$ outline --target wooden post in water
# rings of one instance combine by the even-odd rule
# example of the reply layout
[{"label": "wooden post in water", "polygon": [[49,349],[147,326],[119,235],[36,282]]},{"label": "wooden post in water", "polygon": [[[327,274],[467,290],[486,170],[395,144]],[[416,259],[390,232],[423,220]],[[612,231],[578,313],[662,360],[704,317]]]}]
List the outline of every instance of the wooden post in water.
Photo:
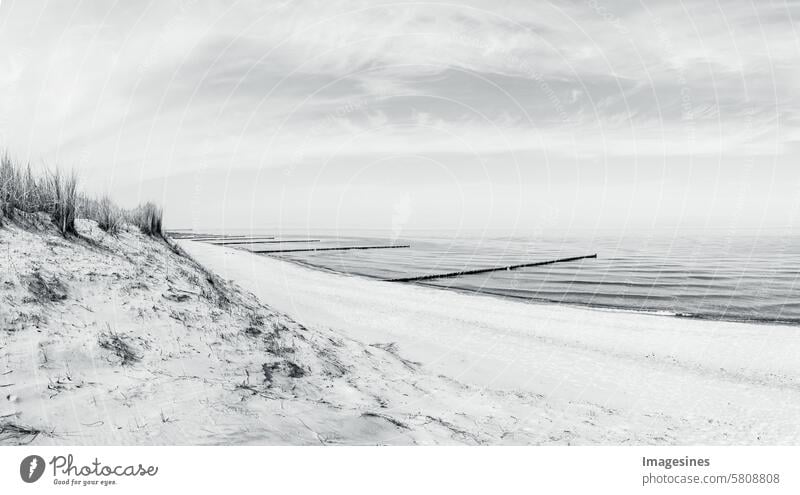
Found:
[{"label": "wooden post in water", "polygon": [[258,244],[281,243],[289,243],[312,242],[320,242],[320,239],[289,240],[274,240],[274,237],[270,237],[269,240],[257,240],[259,239],[244,240],[226,241],[228,240],[219,241],[215,240],[206,242],[216,245],[226,245],[249,244]]},{"label": "wooden post in water", "polygon": [[258,236],[252,237],[244,235],[224,235],[202,234],[196,234],[168,233],[167,235],[176,239],[192,240],[201,242],[212,241],[238,240],[255,239],[274,239],[274,236]]},{"label": "wooden post in water", "polygon": [[406,248],[410,248],[410,245],[391,245],[389,246],[360,246],[338,247],[309,248],[297,249],[275,250],[257,250],[259,251],[252,250],[249,252],[260,254],[282,253],[303,252],[331,251],[344,250],[354,250],[377,249],[387,249]]},{"label": "wooden post in water", "polygon": [[594,254],[546,261],[529,263],[505,266],[454,272],[439,274],[435,274],[420,276],[391,279],[385,280],[392,282],[411,282],[435,279],[444,278],[450,278],[459,276],[485,273],[497,271],[511,270],[519,268],[540,266],[564,262],[575,261],[583,259],[596,258],[598,254]]}]

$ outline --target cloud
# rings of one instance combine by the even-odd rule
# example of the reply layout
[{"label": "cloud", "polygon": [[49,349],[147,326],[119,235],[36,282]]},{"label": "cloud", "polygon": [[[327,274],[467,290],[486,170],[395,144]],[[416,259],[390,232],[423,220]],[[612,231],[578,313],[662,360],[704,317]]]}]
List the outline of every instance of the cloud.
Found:
[{"label": "cloud", "polygon": [[551,3],[469,1],[453,3],[366,1],[296,1],[277,3],[156,2],[127,5],[98,2],[3,2],[0,8],[0,112],[0,137],[16,154],[71,164],[89,170],[112,170],[114,179],[127,182],[193,169],[199,161],[218,168],[286,167],[295,162],[339,155],[425,153],[489,154],[544,151],[555,157],[778,154],[797,152],[798,47],[790,17],[800,15],[796,4],[777,5],[764,2],[609,2],[594,0]]}]

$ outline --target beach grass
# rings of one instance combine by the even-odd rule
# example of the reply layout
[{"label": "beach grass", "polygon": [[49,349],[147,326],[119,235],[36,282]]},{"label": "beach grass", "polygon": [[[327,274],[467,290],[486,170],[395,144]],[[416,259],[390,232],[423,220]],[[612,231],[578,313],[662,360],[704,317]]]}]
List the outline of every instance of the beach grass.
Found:
[{"label": "beach grass", "polygon": [[134,225],[138,226],[143,233],[152,236],[162,236],[163,210],[151,202],[148,202],[131,211],[129,217],[129,221]]},{"label": "beach grass", "polygon": [[75,219],[78,217],[95,220],[101,229],[113,235],[117,234],[126,222],[138,227],[146,235],[162,237],[163,210],[151,201],[130,210],[126,210],[118,206],[107,196],[97,199],[91,197],[79,190],[79,175],[74,171],[66,172],[57,168],[53,170],[46,169],[40,173],[34,172],[30,164],[22,166],[14,162],[6,151],[0,158],[0,227],[4,219],[13,221],[19,212],[49,214],[54,224],[62,235],[75,234]]},{"label": "beach grass", "polygon": [[77,186],[78,182],[78,176],[74,171],[67,174],[57,169],[52,172],[48,172],[43,184],[44,197],[48,199],[45,210],[51,214],[54,222],[59,230],[63,234],[76,234],[75,228],[76,208],[78,196]]},{"label": "beach grass", "polygon": [[126,216],[124,210],[120,209],[107,195],[98,200],[84,196],[79,199],[78,213],[81,217],[95,220],[101,229],[113,235],[117,235],[126,221]]}]

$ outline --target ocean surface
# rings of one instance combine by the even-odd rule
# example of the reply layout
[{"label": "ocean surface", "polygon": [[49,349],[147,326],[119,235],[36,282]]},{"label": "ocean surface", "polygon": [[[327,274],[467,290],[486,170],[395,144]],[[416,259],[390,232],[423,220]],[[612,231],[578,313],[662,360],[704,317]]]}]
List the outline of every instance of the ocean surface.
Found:
[{"label": "ocean surface", "polygon": [[284,244],[274,243],[238,247],[261,250],[294,249],[370,245],[410,244],[411,248],[280,253],[266,254],[334,271],[380,279],[388,279],[494,267],[593,254],[598,258],[542,266],[417,282],[442,288],[489,294],[526,300],[656,313],[685,317],[771,323],[800,324],[800,236],[781,234],[674,234],[510,236],[475,233],[446,234],[418,233],[395,236],[378,233],[339,234],[324,235],[282,234],[283,239],[316,238],[321,242]]}]

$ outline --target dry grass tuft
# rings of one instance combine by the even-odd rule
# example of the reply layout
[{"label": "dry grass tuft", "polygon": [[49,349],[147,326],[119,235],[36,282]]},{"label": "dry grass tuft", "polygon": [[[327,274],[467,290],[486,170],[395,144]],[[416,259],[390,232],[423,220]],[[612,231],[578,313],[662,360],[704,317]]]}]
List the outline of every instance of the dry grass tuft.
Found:
[{"label": "dry grass tuft", "polygon": [[41,272],[37,270],[24,279],[28,289],[35,298],[41,302],[55,302],[67,299],[68,290],[66,286],[55,276],[46,277],[42,276]]},{"label": "dry grass tuft", "polygon": [[113,203],[110,198],[106,196],[99,200],[91,199],[82,195],[79,205],[78,211],[80,216],[88,219],[95,220],[101,229],[112,235],[116,235],[121,231],[125,221],[125,215],[124,211]]},{"label": "dry grass tuft", "polygon": [[63,235],[76,233],[75,228],[76,208],[78,196],[77,187],[78,180],[77,174],[73,172],[67,175],[57,169],[53,172],[49,173],[44,183],[45,194],[49,199],[49,211],[58,229]]},{"label": "dry grass tuft", "polygon": [[44,433],[43,431],[29,426],[8,422],[2,422],[0,425],[0,444],[16,444],[21,445],[28,444],[34,441],[39,435]]},{"label": "dry grass tuft", "polygon": [[135,350],[125,339],[123,335],[109,329],[108,333],[100,333],[98,340],[100,347],[110,351],[119,358],[122,366],[130,365],[141,360],[141,356],[138,355]]},{"label": "dry grass tuft", "polygon": [[129,221],[134,225],[138,226],[144,234],[157,237],[163,237],[162,223],[163,221],[163,211],[153,203],[149,202],[132,211],[129,216]]}]

